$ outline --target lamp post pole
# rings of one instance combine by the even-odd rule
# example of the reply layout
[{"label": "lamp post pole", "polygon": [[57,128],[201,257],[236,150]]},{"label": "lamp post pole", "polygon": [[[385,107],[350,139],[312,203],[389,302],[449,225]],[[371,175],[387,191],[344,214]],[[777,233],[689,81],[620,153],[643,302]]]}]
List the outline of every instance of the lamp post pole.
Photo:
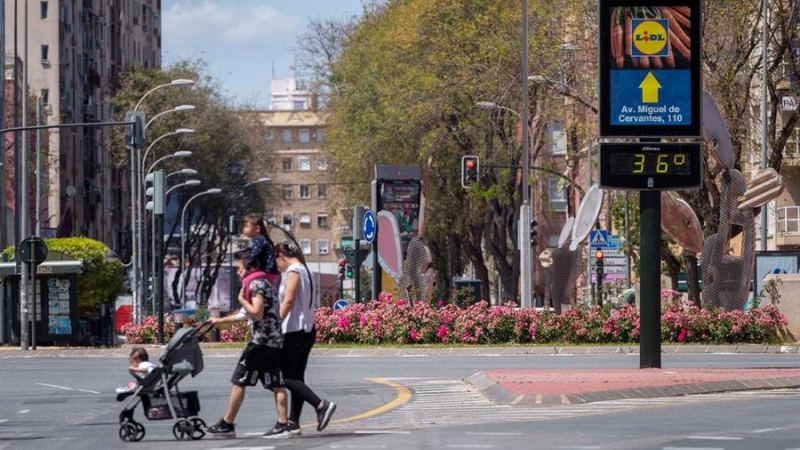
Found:
[{"label": "lamp post pole", "polygon": [[[142,245],[141,229],[143,224],[141,209],[142,193],[138,186],[140,186],[141,168],[137,166],[141,159],[141,147],[137,145],[131,149],[131,208],[132,234],[131,238],[133,270],[132,290],[134,309],[134,322],[138,324],[142,323],[142,305],[141,296],[142,290],[141,273],[144,263],[140,249]],[[167,87],[193,85],[195,80],[185,79],[175,79],[168,83],[158,85],[146,92],[136,103],[133,112],[137,112],[145,99],[154,92]]]},{"label": "lamp post pole", "polygon": [[217,194],[221,193],[223,191],[218,188],[211,188],[206,191],[196,194],[187,201],[182,209],[181,218],[181,259],[180,263],[182,283],[180,295],[180,306],[185,307],[185,291],[187,283],[188,283],[185,272],[185,239],[186,235],[185,222],[185,213],[188,206],[192,201],[199,197],[204,195]]},{"label": "lamp post pole", "polygon": [[522,190],[522,205],[520,209],[520,241],[519,239],[521,264],[520,263],[521,275],[520,283],[521,289],[521,306],[528,309],[532,308],[532,270],[530,232],[531,208],[529,185],[529,168],[530,164],[528,115],[529,111],[527,81],[528,83],[528,0],[522,0],[522,26],[521,33],[522,55],[522,73],[521,80],[522,98],[521,115],[524,122],[522,128],[522,151],[523,167],[521,180]]},{"label": "lamp post pole", "polygon": [[[768,126],[768,82],[767,84],[768,71],[768,0],[763,0],[763,9],[762,13],[763,17],[762,38],[762,78],[761,125],[761,158],[760,167],[762,170],[767,168]],[[767,211],[768,207],[765,203],[761,208],[760,215],[760,251],[767,251]]]}]

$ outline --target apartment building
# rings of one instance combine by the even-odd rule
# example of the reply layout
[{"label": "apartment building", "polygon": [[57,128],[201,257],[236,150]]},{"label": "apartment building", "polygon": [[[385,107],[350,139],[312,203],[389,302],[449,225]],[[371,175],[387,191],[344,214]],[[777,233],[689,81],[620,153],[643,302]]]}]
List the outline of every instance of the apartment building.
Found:
[{"label": "apartment building", "polygon": [[[29,96],[40,99],[43,106],[43,123],[59,124],[112,121],[115,115],[106,99],[113,95],[121,72],[130,66],[157,67],[161,64],[160,0],[27,0],[28,19],[27,42]],[[129,239],[128,194],[126,186],[130,184],[124,168],[116,168],[106,147],[110,134],[107,128],[62,128],[45,134],[43,138],[48,148],[47,169],[43,189],[47,196],[39,213],[44,236],[86,236],[103,242],[122,255]],[[24,4],[20,0],[16,18],[12,7],[6,1],[5,30],[5,55],[24,55],[25,29]],[[18,31],[16,53],[14,47],[14,29]]]},{"label": "apartment building", "polygon": [[[265,206],[265,216],[268,221],[292,233],[296,238],[311,269],[320,274],[321,294],[334,293],[337,288],[336,279],[339,257],[336,252],[341,234],[332,200],[335,187],[327,159],[321,149],[326,137],[326,116],[324,112],[311,110],[311,95],[296,79],[278,79],[271,82],[271,109],[257,113],[267,128],[265,137],[275,152],[274,165],[269,172],[272,186],[280,192],[280,203]],[[273,233],[273,238],[281,237]]]}]

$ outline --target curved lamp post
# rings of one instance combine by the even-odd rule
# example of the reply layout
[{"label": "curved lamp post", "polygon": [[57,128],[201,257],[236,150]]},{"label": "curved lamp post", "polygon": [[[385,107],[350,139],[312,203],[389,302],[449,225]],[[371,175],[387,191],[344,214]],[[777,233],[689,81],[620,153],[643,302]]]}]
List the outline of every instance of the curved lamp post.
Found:
[{"label": "curved lamp post", "polygon": [[146,173],[147,175],[151,174],[156,165],[163,161],[167,159],[176,158],[183,158],[191,156],[193,152],[186,150],[178,151],[174,153],[163,156],[157,160],[151,165]]},{"label": "curved lamp post", "polygon": [[186,180],[185,182],[178,184],[168,189],[165,193],[165,197],[166,197],[175,189],[187,186],[196,186],[202,184],[201,180],[193,179],[189,179],[191,180]]},{"label": "curved lamp post", "polygon": [[185,105],[179,105],[172,109],[164,111],[158,114],[153,117],[147,122],[145,126],[145,130],[157,119],[162,116],[170,113],[177,112],[189,111],[193,111],[197,108],[193,105],[183,104]]},{"label": "curved lamp post", "polygon": [[174,175],[188,175],[193,176],[198,174],[197,170],[189,168],[183,168],[183,169],[167,174],[166,177],[167,178]]},{"label": "curved lamp post", "polygon": [[223,191],[219,188],[212,188],[203,192],[196,194],[187,201],[182,209],[181,218],[181,258],[180,263],[182,279],[182,282],[180,298],[180,306],[184,307],[184,298],[187,281],[185,271],[185,239],[186,235],[185,222],[185,213],[188,206],[192,201],[204,195],[218,194]]},{"label": "curved lamp post", "polygon": [[143,95],[136,104],[133,111],[137,111],[141,104],[147,96],[156,91],[163,88],[174,86],[193,85],[196,81],[189,79],[176,79],[168,83],[162,84],[155,87],[150,90]]}]

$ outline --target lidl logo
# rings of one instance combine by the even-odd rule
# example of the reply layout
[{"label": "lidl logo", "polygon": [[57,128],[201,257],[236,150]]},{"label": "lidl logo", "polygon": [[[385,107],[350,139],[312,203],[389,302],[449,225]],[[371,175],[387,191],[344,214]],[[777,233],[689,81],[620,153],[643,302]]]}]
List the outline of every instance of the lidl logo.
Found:
[{"label": "lidl logo", "polygon": [[669,24],[667,19],[633,19],[631,23],[632,33],[632,56],[636,57],[651,56],[668,56],[668,36],[667,31]]}]

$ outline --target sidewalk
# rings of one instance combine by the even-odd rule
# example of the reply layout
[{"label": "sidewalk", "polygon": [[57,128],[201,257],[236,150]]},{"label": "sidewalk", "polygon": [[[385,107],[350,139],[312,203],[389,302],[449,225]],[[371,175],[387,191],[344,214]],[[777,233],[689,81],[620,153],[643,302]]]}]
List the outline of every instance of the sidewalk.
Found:
[{"label": "sidewalk", "polygon": [[497,403],[512,405],[552,405],[588,403],[598,401],[679,396],[698,394],[763,389],[800,388],[800,360],[797,368],[774,369],[770,368],[758,369],[603,369],[581,370],[491,370],[478,373],[466,379]]}]

